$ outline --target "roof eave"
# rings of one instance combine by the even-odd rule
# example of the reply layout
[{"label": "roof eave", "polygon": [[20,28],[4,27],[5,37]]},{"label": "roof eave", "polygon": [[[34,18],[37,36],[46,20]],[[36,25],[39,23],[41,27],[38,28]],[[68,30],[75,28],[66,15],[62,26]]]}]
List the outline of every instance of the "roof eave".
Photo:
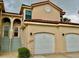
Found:
[{"label": "roof eave", "polygon": [[32,7],[35,7],[47,4],[49,4],[61,12],[64,10],[62,9],[51,2],[49,1],[44,1],[42,2],[32,4]]}]

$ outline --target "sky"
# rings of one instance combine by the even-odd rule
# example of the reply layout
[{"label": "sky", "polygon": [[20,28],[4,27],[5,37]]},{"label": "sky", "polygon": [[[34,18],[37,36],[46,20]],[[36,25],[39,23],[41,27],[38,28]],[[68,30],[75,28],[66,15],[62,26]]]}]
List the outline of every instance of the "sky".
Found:
[{"label": "sky", "polygon": [[[68,18],[71,19],[72,22],[78,22],[79,23],[79,14],[78,14],[78,10],[79,10],[79,0],[49,0],[61,8],[66,12],[66,15],[63,16]],[[9,2],[9,3],[5,3],[5,6],[8,7],[8,9],[6,8],[9,11],[19,12],[15,10],[19,10],[19,8],[18,9],[14,9],[14,7],[16,7],[16,5],[21,6],[20,4],[21,4],[20,2],[18,3],[18,2],[15,3],[15,1],[20,1],[20,0],[4,0],[4,1]],[[30,5],[31,3],[36,3],[36,2],[45,1],[45,0],[22,0],[22,2],[23,4]],[[10,5],[10,2],[15,5],[12,6]],[[11,1],[13,1],[12,3]],[[19,3],[20,3],[20,4]],[[13,9],[14,9],[14,10]]]},{"label": "sky", "polygon": [[[5,11],[8,12],[19,13],[22,5],[22,1],[20,0],[3,0],[4,2]],[[19,2],[18,3],[18,1],[19,1]]]}]

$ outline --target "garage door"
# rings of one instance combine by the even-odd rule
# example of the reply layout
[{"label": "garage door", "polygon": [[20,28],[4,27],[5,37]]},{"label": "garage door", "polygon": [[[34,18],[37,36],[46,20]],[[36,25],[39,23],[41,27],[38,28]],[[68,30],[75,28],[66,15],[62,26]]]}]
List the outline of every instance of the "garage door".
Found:
[{"label": "garage door", "polygon": [[75,34],[69,34],[65,35],[66,47],[67,51],[70,52],[79,51],[79,35]]},{"label": "garage door", "polygon": [[34,42],[35,46],[35,54],[39,54],[50,53],[54,53],[55,51],[55,39],[54,35],[46,33],[37,33],[39,34],[35,34],[35,38]]}]

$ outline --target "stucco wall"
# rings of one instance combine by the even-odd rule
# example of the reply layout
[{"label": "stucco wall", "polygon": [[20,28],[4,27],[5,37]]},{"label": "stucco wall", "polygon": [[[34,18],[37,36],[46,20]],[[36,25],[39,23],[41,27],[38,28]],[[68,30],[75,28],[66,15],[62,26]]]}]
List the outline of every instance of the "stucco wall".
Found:
[{"label": "stucco wall", "polygon": [[[51,6],[52,5],[47,4],[46,5],[38,6],[33,8],[32,13],[32,19],[38,19],[49,20],[56,21],[60,21],[60,12],[56,9]],[[45,11],[45,8],[49,8],[47,7],[51,8],[51,12],[49,12],[49,13]]]},{"label": "stucco wall", "polygon": [[0,6],[0,48],[1,46],[1,40],[2,36],[1,38],[2,31],[1,27],[2,28],[1,18],[3,16],[1,15],[2,11],[1,8],[1,4]]},{"label": "stucco wall", "polygon": [[34,43],[34,37],[35,33],[41,32],[45,32],[52,33],[55,35],[55,54],[49,54],[37,55],[33,55],[35,56],[39,56],[37,57],[41,56],[40,57],[42,56],[47,57],[79,57],[79,56],[78,56],[79,52],[70,52],[68,53],[67,49],[66,51],[66,43],[64,39],[64,36],[61,34],[65,34],[64,35],[68,33],[74,33],[79,34],[79,26],[78,25],[72,26],[74,25],[59,24],[48,24],[44,23],[46,24],[42,23],[32,23],[26,22],[29,24],[27,25],[26,26],[25,30],[24,30],[26,34],[22,34],[25,35],[29,38],[25,39],[27,38],[23,37],[27,42],[26,46],[30,49],[31,53],[34,54],[34,46],[35,48]]}]

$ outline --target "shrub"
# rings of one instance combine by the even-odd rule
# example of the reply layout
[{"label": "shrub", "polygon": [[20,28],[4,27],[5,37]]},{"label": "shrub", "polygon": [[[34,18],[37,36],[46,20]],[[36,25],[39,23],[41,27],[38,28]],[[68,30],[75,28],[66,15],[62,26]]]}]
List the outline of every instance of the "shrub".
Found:
[{"label": "shrub", "polygon": [[21,58],[30,58],[31,55],[29,49],[28,49],[24,47],[20,48],[18,50],[18,57]]}]

